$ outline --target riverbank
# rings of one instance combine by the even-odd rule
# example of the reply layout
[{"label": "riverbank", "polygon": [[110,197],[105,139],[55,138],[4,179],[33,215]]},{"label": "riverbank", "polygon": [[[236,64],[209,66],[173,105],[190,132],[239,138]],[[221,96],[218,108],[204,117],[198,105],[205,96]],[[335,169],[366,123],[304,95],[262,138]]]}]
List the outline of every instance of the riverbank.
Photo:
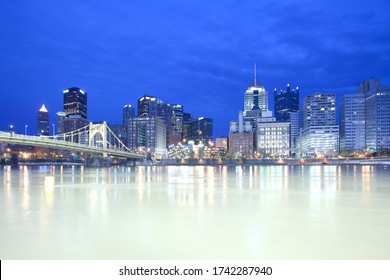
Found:
[{"label": "riverbank", "polygon": [[308,158],[294,159],[291,158],[287,159],[243,159],[245,160],[237,159],[223,159],[225,160],[212,159],[163,159],[154,164],[163,166],[170,165],[228,165],[226,166],[234,165],[232,166],[239,165],[293,165],[291,166],[300,165],[390,165],[390,158],[368,159],[322,159]]},{"label": "riverbank", "polygon": [[[111,164],[111,166],[167,166],[219,166],[217,165],[224,166],[261,165],[279,165],[296,166],[319,165],[390,165],[390,158],[364,159],[316,159],[312,158],[302,159],[294,159],[289,159],[227,159],[222,160],[218,159],[163,159],[154,162],[150,160],[137,161],[133,162],[129,165],[122,162],[118,164]],[[46,165],[59,166],[63,165],[66,166],[84,166],[85,162],[80,160],[78,161],[61,161],[39,160],[37,161],[20,161],[15,164],[5,163],[1,163],[0,165],[15,165],[38,166]],[[100,166],[92,166],[96,168]]]}]

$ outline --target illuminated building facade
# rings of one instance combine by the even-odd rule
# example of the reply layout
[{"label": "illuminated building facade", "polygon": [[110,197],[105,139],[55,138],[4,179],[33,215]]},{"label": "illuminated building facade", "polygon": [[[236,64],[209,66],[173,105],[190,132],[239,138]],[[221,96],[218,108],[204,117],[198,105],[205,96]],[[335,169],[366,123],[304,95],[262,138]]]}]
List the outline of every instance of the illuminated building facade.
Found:
[{"label": "illuminated building facade", "polygon": [[156,97],[148,95],[143,95],[138,101],[138,117],[157,116],[158,111],[157,106],[158,108],[158,104],[163,104],[162,100]]},{"label": "illuminated building facade", "polygon": [[326,126],[311,126],[305,129],[297,136],[296,141],[297,145],[296,148],[296,152],[298,157],[330,157],[339,155],[339,125],[328,125]]},{"label": "illuminated building facade", "polygon": [[290,86],[289,83],[287,86],[287,90],[278,92],[277,91],[275,87],[274,94],[274,105],[276,121],[280,121],[281,122],[285,121],[286,122],[290,121],[290,112],[298,112],[299,110],[299,90],[297,86],[295,90],[294,89],[290,90]]},{"label": "illuminated building facade", "polygon": [[172,104],[171,106],[172,110],[171,117],[171,125],[174,130],[181,134],[183,133],[183,114],[184,114],[183,110],[183,106],[179,104]]},{"label": "illuminated building facade", "polygon": [[276,122],[275,119],[272,121],[259,121],[257,125],[257,134],[256,132],[257,140],[257,153],[263,157],[289,157],[290,153],[290,122]]},{"label": "illuminated building facade", "polygon": [[266,91],[264,87],[261,83],[257,78],[256,73],[256,65],[255,63],[254,70],[254,77],[253,81],[244,94],[244,116],[246,116],[247,112],[251,111],[252,110],[268,110],[268,92]]},{"label": "illuminated building facade", "polygon": [[49,113],[44,104],[42,106],[38,112],[38,126],[37,124],[38,131],[38,135],[41,136],[49,136],[50,127],[49,118]]},{"label": "illuminated building facade", "polygon": [[314,95],[310,95],[305,97],[302,110],[303,112],[303,129],[313,126],[336,125],[336,115],[335,94],[329,94],[315,93]]},{"label": "illuminated building facade", "polygon": [[255,134],[251,132],[238,132],[236,133],[230,133],[229,140],[229,151],[232,156],[236,158],[245,157],[251,158],[253,156],[254,152],[254,136]]},{"label": "illuminated building facade", "polygon": [[63,91],[64,97],[64,112],[66,116],[66,117],[73,116],[79,116],[82,118],[87,119],[87,93],[83,90],[79,88],[75,87],[70,88],[66,89]]},{"label": "illuminated building facade", "polygon": [[354,93],[352,94],[346,94],[341,97],[339,111],[340,119],[340,150],[342,151],[357,150],[366,149],[366,120],[365,97],[365,93]]},{"label": "illuminated building facade", "polygon": [[135,117],[135,107],[129,104],[127,105],[125,105],[122,111],[122,125],[125,126],[126,124],[126,120],[131,117]]},{"label": "illuminated building facade", "polygon": [[136,117],[128,119],[127,132],[127,140],[128,148],[136,150],[147,153],[156,154],[156,156],[161,157],[166,154],[166,127],[165,122],[156,116],[151,116],[149,117]]},{"label": "illuminated building facade", "polygon": [[390,149],[390,87],[383,86],[379,86],[370,90],[366,94],[366,147],[373,151],[381,152],[381,149]]},{"label": "illuminated building facade", "polygon": [[303,111],[303,129],[295,139],[296,145],[296,155],[300,157],[319,157],[334,156],[339,154],[339,127],[336,123],[335,98],[335,94],[329,94],[315,93],[314,95],[306,96],[304,100],[302,111]]}]

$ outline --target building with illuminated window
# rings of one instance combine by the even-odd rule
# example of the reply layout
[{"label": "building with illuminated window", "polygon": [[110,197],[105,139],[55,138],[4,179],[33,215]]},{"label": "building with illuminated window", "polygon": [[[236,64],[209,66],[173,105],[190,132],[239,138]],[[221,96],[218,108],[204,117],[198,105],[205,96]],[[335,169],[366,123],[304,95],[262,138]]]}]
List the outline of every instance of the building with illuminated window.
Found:
[{"label": "building with illuminated window", "polygon": [[379,86],[370,90],[365,93],[366,97],[366,142],[366,147],[369,149],[380,153],[382,149],[390,149],[390,86]]},{"label": "building with illuminated window", "polygon": [[171,123],[172,129],[173,129],[182,135],[183,131],[183,114],[184,114],[183,110],[183,106],[179,104],[172,104],[171,107],[172,111],[171,112]]},{"label": "building with illuminated window", "polygon": [[229,151],[233,158],[238,158],[244,157],[248,158],[252,158],[254,153],[254,133],[250,132],[245,133],[243,132],[238,132],[236,133],[231,133],[229,137]]},{"label": "building with illuminated window", "polygon": [[305,97],[302,110],[303,112],[303,129],[296,138],[296,155],[300,157],[325,157],[334,156],[339,154],[339,127],[336,123],[335,98],[335,94],[328,94],[317,93]]},{"label": "building with illuminated window", "polygon": [[[66,114],[63,112],[57,112],[57,134],[60,135],[64,133],[65,132],[64,127],[64,121],[66,118]],[[62,139],[63,141],[63,137],[61,136],[57,136],[57,139],[61,140]]]},{"label": "building with illuminated window", "polygon": [[[86,127],[90,123],[87,119],[87,92],[86,92],[80,88],[74,87],[63,90],[64,100],[63,108],[64,108],[63,113],[59,113],[58,118],[58,133],[67,133],[79,129]],[[84,143],[87,139],[79,139],[77,135],[72,135],[64,138],[64,140],[70,141],[74,141],[80,143]]]},{"label": "building with illuminated window", "polygon": [[126,124],[126,120],[131,117],[135,117],[135,107],[129,104],[127,105],[125,105],[122,111],[122,125],[125,126]]},{"label": "building with illuminated window", "polygon": [[228,137],[219,137],[215,139],[215,147],[217,148],[221,148],[227,150],[228,150],[228,144],[229,140]]},{"label": "building with illuminated window", "polygon": [[299,110],[299,90],[297,86],[296,89],[294,89],[290,90],[290,86],[288,83],[287,88],[286,92],[282,90],[278,93],[275,87],[274,94],[274,105],[276,121],[286,122],[290,121],[290,114],[288,113],[294,112],[298,112]]},{"label": "building with illuminated window", "polygon": [[257,139],[257,156],[266,157],[289,157],[290,153],[290,122],[276,122],[275,118],[271,121],[262,121],[260,118],[257,127],[257,131],[256,135]]},{"label": "building with illuminated window", "polygon": [[156,116],[150,116],[148,117],[136,117],[128,119],[127,128],[127,140],[128,148],[142,152],[146,153],[154,154],[158,157],[163,157],[166,153],[166,127],[165,122]]},{"label": "building with illuminated window", "polygon": [[65,89],[63,92],[64,96],[64,110],[66,117],[73,116],[79,116],[82,118],[87,119],[87,92],[81,89],[76,87],[72,87],[72,88]]},{"label": "building with illuminated window", "polygon": [[291,112],[289,113],[290,125],[290,145],[291,155],[293,158],[296,154],[296,138],[299,133],[301,128],[302,128],[302,120],[301,111],[297,111],[299,112]]},{"label": "building with illuminated window", "polygon": [[313,126],[336,125],[336,115],[335,94],[328,94],[316,93],[305,97],[302,110],[303,112],[303,129]]},{"label": "building with illuminated window", "polygon": [[264,111],[268,110],[268,93],[265,89],[256,75],[256,63],[254,66],[254,77],[252,82],[244,94],[244,111],[243,113],[245,117],[249,111],[256,110],[260,110]]},{"label": "building with illuminated window", "polygon": [[382,86],[378,79],[371,78],[360,83],[357,89],[357,93],[349,94],[344,95],[341,99],[340,108],[340,149],[343,151],[360,151],[368,149],[374,152],[381,152],[381,149],[390,149],[390,87],[386,86]]},{"label": "building with illuminated window", "polygon": [[311,126],[305,129],[297,136],[296,141],[296,150],[297,156],[302,157],[328,157],[337,156],[339,153],[339,125],[328,125],[326,126]]},{"label": "building with illuminated window", "polygon": [[156,97],[148,95],[143,95],[138,101],[138,117],[155,116],[157,116],[158,108],[157,110],[157,105],[159,104],[163,104],[162,100]]},{"label": "building with illuminated window", "polygon": [[340,151],[358,150],[366,149],[366,120],[365,97],[365,93],[355,93],[351,94],[346,94],[341,97],[340,102],[339,112],[340,118]]},{"label": "building with illuminated window", "polygon": [[49,134],[50,128],[49,117],[49,113],[44,104],[42,106],[38,112],[38,126],[37,124],[38,131],[38,135],[43,136],[48,136]]}]

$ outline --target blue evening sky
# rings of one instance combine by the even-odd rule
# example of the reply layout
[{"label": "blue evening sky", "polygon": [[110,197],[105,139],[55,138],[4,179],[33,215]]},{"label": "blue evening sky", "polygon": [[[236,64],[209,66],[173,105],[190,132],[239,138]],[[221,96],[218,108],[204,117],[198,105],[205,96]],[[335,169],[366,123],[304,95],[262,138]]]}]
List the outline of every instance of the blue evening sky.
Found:
[{"label": "blue evening sky", "polygon": [[125,104],[136,105],[137,99],[146,93],[156,96],[166,102],[183,104],[185,111],[199,117],[204,116],[214,118],[214,136],[228,135],[229,120],[237,118],[238,111],[243,109],[243,95],[252,78],[253,62],[257,63],[258,77],[270,94],[270,109],[273,109],[273,88],[285,89],[287,83],[300,88],[302,101],[304,96],[316,92],[341,94],[354,92],[358,83],[371,77],[379,78],[385,86],[390,84],[390,1],[386,0],[269,1],[257,0],[226,1],[180,0],[149,1],[145,0],[119,1],[27,0],[5,0],[0,2],[0,79],[1,83],[0,130],[7,130],[10,124],[15,125],[17,133],[24,133],[24,125],[29,125],[28,134],[36,134],[37,112],[43,103],[50,112],[51,123],[57,123],[55,113],[63,110],[63,89],[74,86],[80,87],[88,92],[88,118],[92,121],[106,120],[112,124],[120,124],[122,109]]}]

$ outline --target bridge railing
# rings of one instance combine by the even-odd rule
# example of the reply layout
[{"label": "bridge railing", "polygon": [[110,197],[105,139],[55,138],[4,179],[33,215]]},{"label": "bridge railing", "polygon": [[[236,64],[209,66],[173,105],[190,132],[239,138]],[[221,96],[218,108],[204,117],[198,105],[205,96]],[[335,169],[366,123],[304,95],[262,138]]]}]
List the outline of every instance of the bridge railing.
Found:
[{"label": "bridge railing", "polygon": [[[53,148],[61,150],[62,149],[71,149],[72,147],[76,148],[84,149],[91,152],[106,152],[104,153],[123,155],[121,156],[131,155],[139,157],[144,157],[135,151],[128,149],[112,148],[111,147],[105,148],[101,146],[92,146],[87,143],[81,143],[61,140],[54,136],[34,136],[30,135],[18,134],[11,132],[6,132],[0,131],[0,142],[7,142],[14,143],[22,145],[29,145],[33,146],[39,144],[43,144],[47,143],[53,144]],[[21,140],[19,141],[11,141],[13,140]]]}]

